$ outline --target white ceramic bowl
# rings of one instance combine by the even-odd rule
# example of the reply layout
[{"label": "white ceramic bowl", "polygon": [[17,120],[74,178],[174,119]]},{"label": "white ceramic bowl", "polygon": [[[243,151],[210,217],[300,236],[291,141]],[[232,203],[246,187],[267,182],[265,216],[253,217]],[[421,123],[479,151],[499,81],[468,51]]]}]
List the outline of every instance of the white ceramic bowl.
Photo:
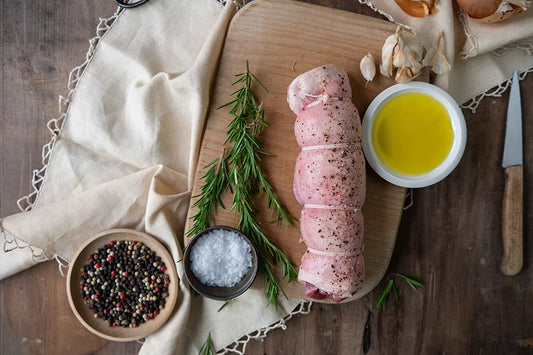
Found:
[{"label": "white ceramic bowl", "polygon": [[[432,84],[421,82],[410,82],[395,85],[388,88],[379,94],[370,104],[364,116],[362,123],[362,138],[363,150],[366,158],[371,167],[376,171],[376,173],[389,182],[396,185],[409,188],[416,188],[425,187],[436,183],[442,180],[452,172],[459,162],[463,154],[465,148],[467,136],[467,131],[464,117],[461,110],[456,102],[446,91]],[[454,136],[451,148],[447,156],[441,164],[432,170],[426,173],[418,175],[405,175],[397,172],[390,169],[380,160],[375,151],[372,139],[372,130],[375,117],[385,103],[393,97],[410,92],[414,92],[428,95],[440,102],[447,111],[450,118],[452,129]]]}]

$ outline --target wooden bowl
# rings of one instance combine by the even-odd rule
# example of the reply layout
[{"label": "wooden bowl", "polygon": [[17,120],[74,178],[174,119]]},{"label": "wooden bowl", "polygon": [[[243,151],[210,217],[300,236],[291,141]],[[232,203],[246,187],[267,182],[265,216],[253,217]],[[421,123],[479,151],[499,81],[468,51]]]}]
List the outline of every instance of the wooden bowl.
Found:
[{"label": "wooden bowl", "polygon": [[[145,337],[159,329],[169,318],[176,303],[179,287],[179,282],[174,261],[167,249],[158,241],[149,235],[135,230],[125,229],[114,229],[101,232],[88,240],[76,253],[69,267],[67,277],[67,293],[70,306],[78,320],[91,332],[103,338],[114,341],[130,341]],[[168,295],[165,299],[165,306],[156,317],[141,324],[135,328],[127,328],[119,326],[113,327],[108,325],[104,320],[94,317],[93,311],[85,304],[80,291],[81,269],[87,262],[94,251],[113,241],[122,241],[127,240],[142,242],[159,256],[167,268],[166,272],[170,278],[170,282],[168,286]]]},{"label": "wooden bowl", "polygon": [[[186,278],[193,289],[202,296],[217,300],[227,300],[235,298],[245,292],[253,283],[257,274],[258,266],[258,259],[256,251],[253,245],[247,237],[238,230],[227,226],[215,226],[206,229],[195,235],[185,249],[184,256],[184,268]],[[248,271],[241,280],[235,285],[231,287],[209,286],[202,283],[194,274],[191,269],[190,253],[196,242],[205,235],[214,230],[222,230],[220,229],[235,232],[240,236],[250,245],[252,254],[252,265]]]}]

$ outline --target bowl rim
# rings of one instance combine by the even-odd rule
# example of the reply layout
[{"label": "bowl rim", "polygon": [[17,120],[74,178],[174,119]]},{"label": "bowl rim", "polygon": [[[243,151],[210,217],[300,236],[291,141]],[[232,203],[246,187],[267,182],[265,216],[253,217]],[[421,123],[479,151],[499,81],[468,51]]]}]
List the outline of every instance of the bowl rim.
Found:
[{"label": "bowl rim", "polygon": [[[70,307],[76,317],[84,327],[92,333],[107,340],[123,342],[136,340],[147,336],[153,333],[163,326],[174,312],[177,301],[179,290],[179,279],[173,257],[163,243],[147,233],[131,229],[123,228],[116,228],[102,231],[89,238],[86,242],[81,245],[70,262],[66,279],[67,296]],[[99,248],[108,242],[101,244],[99,243],[108,239],[117,240],[136,240],[145,244],[160,257],[165,264],[170,278],[169,291],[164,310],[156,317],[149,322],[146,322],[135,328],[113,327],[111,332],[105,332],[109,326],[105,324],[96,327],[92,325],[93,321],[86,320],[83,314],[87,315],[87,310],[79,310],[77,305],[87,307],[83,302],[80,304],[78,281],[80,262],[82,266],[86,261],[79,258],[87,253],[89,247],[94,248]],[[120,335],[128,333],[131,335]],[[76,276],[76,280],[72,279]]]},{"label": "bowl rim", "polygon": [[[216,226],[209,227],[201,231],[192,237],[186,247],[183,256],[184,275],[192,289],[202,296],[212,299],[222,301],[226,301],[237,297],[241,295],[249,289],[257,277],[258,265],[258,258],[256,249],[250,239],[238,229],[229,226],[221,225],[214,225]],[[189,256],[194,245],[201,237],[213,230],[221,230],[219,229],[235,232],[247,242],[251,246],[252,260],[252,266],[248,273],[252,273],[247,282],[242,285],[236,292],[226,297],[206,292],[199,288],[198,284],[202,285],[206,288],[211,288],[212,286],[205,285],[200,282],[193,273],[190,267],[190,261]]]},{"label": "bowl rim", "polygon": [[[467,130],[464,116],[458,104],[446,91],[435,85],[423,82],[411,82],[396,84],[382,91],[370,104],[365,113],[362,123],[362,149],[369,164],[377,174],[389,182],[402,187],[411,188],[419,188],[432,185],[442,180],[452,172],[461,160],[465,149],[467,137]],[[410,92],[414,92],[428,95],[441,103],[448,113],[454,134],[454,138],[449,153],[441,164],[432,170],[426,173],[418,175],[405,175],[392,170],[385,165],[378,157],[374,149],[372,137],[372,129],[376,114],[387,101],[402,94]]]}]

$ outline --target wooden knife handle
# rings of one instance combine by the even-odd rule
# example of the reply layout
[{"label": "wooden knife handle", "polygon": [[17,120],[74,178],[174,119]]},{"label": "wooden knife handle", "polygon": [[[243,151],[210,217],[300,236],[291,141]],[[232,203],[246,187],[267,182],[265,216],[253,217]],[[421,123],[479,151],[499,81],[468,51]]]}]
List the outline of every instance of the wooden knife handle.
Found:
[{"label": "wooden knife handle", "polygon": [[521,271],[523,264],[523,169],[522,165],[518,165],[505,168],[505,185],[503,201],[502,226],[503,254],[500,266],[502,273],[508,276],[512,276],[517,274]]}]

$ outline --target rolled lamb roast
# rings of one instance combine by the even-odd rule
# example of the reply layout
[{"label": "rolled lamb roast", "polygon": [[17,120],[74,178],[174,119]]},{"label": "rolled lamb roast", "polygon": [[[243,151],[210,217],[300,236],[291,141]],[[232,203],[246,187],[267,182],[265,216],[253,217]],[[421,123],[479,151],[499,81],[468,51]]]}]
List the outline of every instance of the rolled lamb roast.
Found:
[{"label": "rolled lamb roast", "polygon": [[301,74],[289,86],[287,100],[291,109],[297,116],[294,129],[297,141],[302,149],[296,160],[293,184],[295,197],[302,206],[300,225],[301,239],[307,246],[307,250],[302,257],[298,279],[306,285],[306,295],[314,299],[324,299],[331,296],[336,303],[353,295],[360,289],[364,275],[363,242],[363,216],[360,210],[365,200],[366,186],[365,161],[361,148],[361,124],[357,109],[351,100],[352,94],[348,76],[344,70],[333,65],[325,65]]}]

